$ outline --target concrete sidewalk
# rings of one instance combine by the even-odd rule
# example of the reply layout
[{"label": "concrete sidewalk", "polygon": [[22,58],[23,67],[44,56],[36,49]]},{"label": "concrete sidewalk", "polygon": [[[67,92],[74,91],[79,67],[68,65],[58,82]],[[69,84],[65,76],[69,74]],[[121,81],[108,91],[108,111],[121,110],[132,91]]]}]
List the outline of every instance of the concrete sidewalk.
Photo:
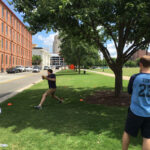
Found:
[{"label": "concrete sidewalk", "polygon": [[[101,72],[95,71],[87,70],[85,71],[92,72],[98,74],[105,75],[103,76],[115,77],[115,75],[110,73]],[[129,80],[131,78],[128,76],[123,76],[123,80]]]}]

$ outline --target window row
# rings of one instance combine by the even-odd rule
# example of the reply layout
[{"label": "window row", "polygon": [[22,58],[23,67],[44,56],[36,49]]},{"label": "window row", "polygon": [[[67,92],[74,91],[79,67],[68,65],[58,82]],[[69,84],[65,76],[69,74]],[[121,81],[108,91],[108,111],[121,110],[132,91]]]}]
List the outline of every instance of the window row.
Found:
[{"label": "window row", "polygon": [[[25,29],[26,30],[24,26],[23,24],[22,26],[22,22],[21,24],[17,17],[14,16],[7,8],[2,5],[0,5],[1,7],[1,13],[0,13],[2,18],[5,19],[6,22],[8,22],[8,24],[13,25],[13,27],[17,30],[19,30],[19,32],[24,33]],[[27,32],[26,34],[28,34]]]},{"label": "window row", "polygon": [[[28,49],[31,49],[31,45],[30,42],[19,35],[17,35],[15,36],[15,33],[13,32],[13,40],[16,37],[16,41],[19,44]],[[3,43],[4,43],[3,37],[1,41],[1,46],[3,48],[5,47],[3,46],[4,44]],[[18,41],[21,41],[21,43],[18,42]],[[7,46],[6,46],[6,50],[7,50]],[[10,48],[11,48],[11,45]],[[6,42],[6,43],[8,43]],[[6,41],[7,41],[7,40]]]},{"label": "window row", "polygon": [[[12,28],[10,27],[6,24],[5,25],[2,21],[1,26],[1,32],[3,35],[5,31],[5,35],[10,37],[10,39],[13,33],[13,40],[16,40],[18,43],[18,41],[22,43],[23,43],[24,39],[25,39],[22,35],[18,33],[14,30],[10,29]],[[29,40],[28,42],[29,39],[30,41],[30,37],[27,37],[26,41],[28,45]]]},{"label": "window row", "polygon": [[[24,49],[19,46],[15,44],[13,44],[10,42],[6,40],[5,43],[5,50],[9,50],[9,51],[17,54],[21,56],[31,57],[32,53],[31,55],[31,51],[24,50]],[[4,41],[2,37],[1,42],[1,48],[4,49]]]},{"label": "window row", "polygon": [[5,64],[6,65],[22,65],[25,66],[23,65],[27,66],[30,65],[30,61],[25,60],[18,58],[14,58],[16,57],[12,56],[1,54],[1,65]]}]

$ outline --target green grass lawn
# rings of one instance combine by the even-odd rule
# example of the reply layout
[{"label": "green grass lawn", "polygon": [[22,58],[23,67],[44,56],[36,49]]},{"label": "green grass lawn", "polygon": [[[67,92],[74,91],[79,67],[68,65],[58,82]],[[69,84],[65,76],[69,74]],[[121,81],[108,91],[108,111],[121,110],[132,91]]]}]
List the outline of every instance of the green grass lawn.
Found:
[{"label": "green grass lawn", "polygon": [[[123,76],[133,76],[131,75],[135,74],[139,73],[139,68],[137,67],[135,68],[123,68]],[[108,73],[112,73],[114,72],[110,69],[104,69],[104,72]],[[103,69],[93,69],[91,70],[96,71],[103,72]]]},{"label": "green grass lawn", "polygon": [[[80,102],[81,97],[83,99],[88,95],[92,94],[95,90],[113,90],[114,84],[114,78],[104,76],[96,74],[88,73],[84,76],[83,74],[79,75],[74,72],[64,71],[57,74],[57,84],[58,88],[56,94],[61,97],[64,97],[65,103],[61,104],[54,100],[48,97],[44,105],[42,110],[37,110],[33,109],[33,106],[38,104],[41,98],[42,93],[48,88],[47,82],[45,81],[35,85],[29,89],[19,94],[5,102],[0,105],[2,109],[2,114],[0,114],[0,143],[8,144],[8,148],[0,148],[0,150],[69,150],[121,150],[121,139],[124,127],[127,111],[127,107],[110,107],[101,105],[97,105],[87,104],[84,102]],[[131,139],[131,144],[129,150],[141,150],[141,138],[139,137],[136,139]],[[11,106],[7,106],[8,101],[14,104]],[[124,81],[124,86],[127,87],[127,81]]]}]

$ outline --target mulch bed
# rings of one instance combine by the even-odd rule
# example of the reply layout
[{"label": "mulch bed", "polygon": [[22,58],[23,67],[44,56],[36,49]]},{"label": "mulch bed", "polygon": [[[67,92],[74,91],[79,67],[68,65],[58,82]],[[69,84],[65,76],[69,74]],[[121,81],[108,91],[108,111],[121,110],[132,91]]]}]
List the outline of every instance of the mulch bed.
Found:
[{"label": "mulch bed", "polygon": [[93,95],[89,96],[86,98],[86,102],[90,104],[101,104],[109,106],[129,106],[130,104],[131,96],[127,93],[122,93],[119,97],[115,97],[114,95],[114,91],[96,91]]}]

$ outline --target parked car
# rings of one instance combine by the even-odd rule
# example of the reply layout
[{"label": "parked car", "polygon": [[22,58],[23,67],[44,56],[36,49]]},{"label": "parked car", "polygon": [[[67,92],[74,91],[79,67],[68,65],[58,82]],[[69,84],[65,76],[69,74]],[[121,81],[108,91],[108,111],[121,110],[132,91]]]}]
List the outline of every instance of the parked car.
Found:
[{"label": "parked car", "polygon": [[56,66],[56,69],[59,69],[60,67],[61,66]]},{"label": "parked car", "polygon": [[48,70],[50,68],[48,66],[44,66],[44,70]]},{"label": "parked car", "polygon": [[31,67],[25,67],[25,71],[28,72],[33,70],[33,68]]},{"label": "parked car", "polygon": [[16,69],[20,72],[25,72],[25,68],[22,66],[16,66]]},{"label": "parked car", "polygon": [[34,66],[32,73],[33,72],[40,72],[40,68],[38,66]]},{"label": "parked car", "polygon": [[5,71],[8,73],[18,73],[19,71],[16,67],[12,67],[10,68],[9,68]]}]

